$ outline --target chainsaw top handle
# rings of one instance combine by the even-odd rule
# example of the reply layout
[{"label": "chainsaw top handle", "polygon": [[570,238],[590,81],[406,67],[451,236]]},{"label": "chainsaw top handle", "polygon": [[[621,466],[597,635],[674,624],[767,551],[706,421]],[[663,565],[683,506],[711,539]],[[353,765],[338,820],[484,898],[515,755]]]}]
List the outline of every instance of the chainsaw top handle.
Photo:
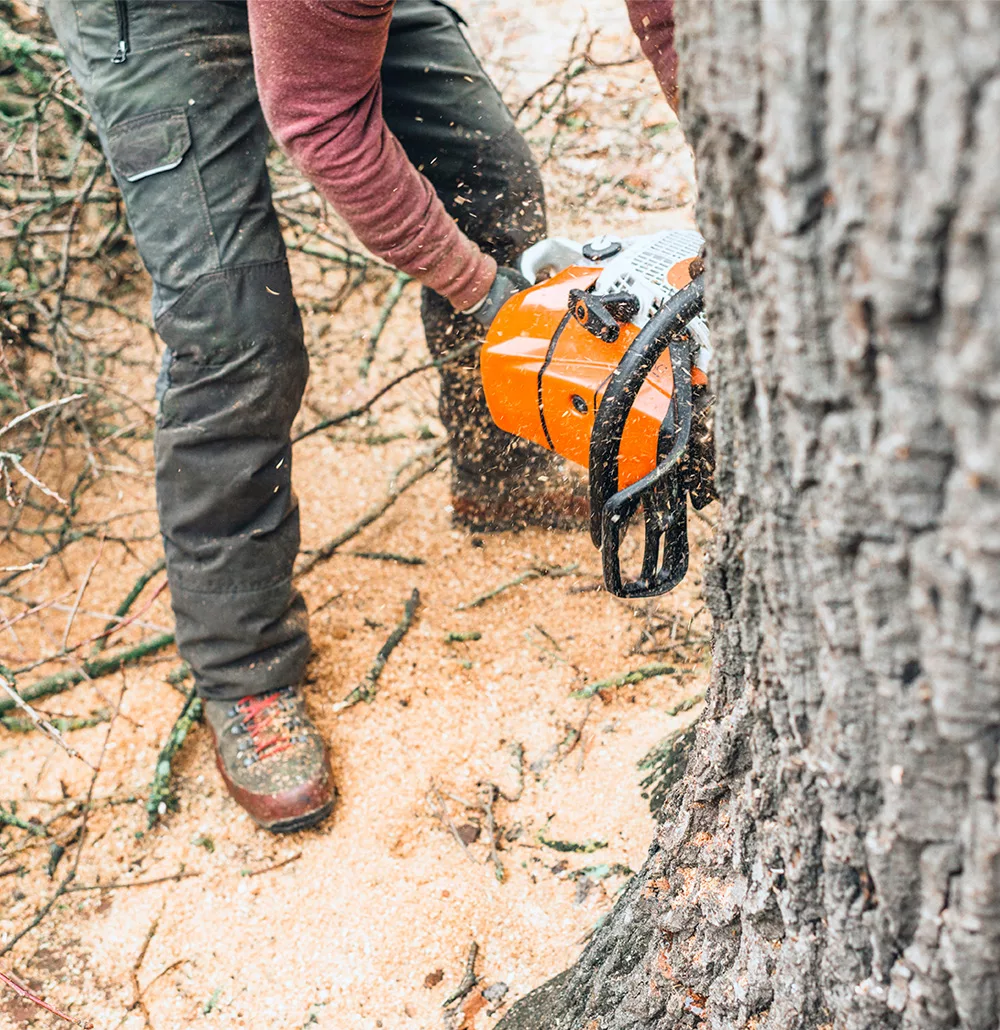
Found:
[{"label": "chainsaw top handle", "polygon": [[[611,377],[596,414],[590,442],[589,473],[591,533],[594,544],[602,549],[606,585],[619,596],[649,596],[670,590],[684,575],[687,567],[686,504],[684,492],[673,470],[686,450],[691,424],[691,343],[683,336],[686,325],[703,311],[704,303],[703,275],[699,275],[673,295],[638,333]],[[669,452],[652,473],[624,491],[618,490],[618,460],[624,428],[641,386],[666,348],[670,349],[675,394],[667,418],[673,422]],[[622,584],[618,552],[621,536],[629,518],[644,500],[647,508],[645,552],[641,577],[633,583]],[[660,541],[666,533],[668,553],[672,546],[676,554],[666,553],[659,568]]]}]

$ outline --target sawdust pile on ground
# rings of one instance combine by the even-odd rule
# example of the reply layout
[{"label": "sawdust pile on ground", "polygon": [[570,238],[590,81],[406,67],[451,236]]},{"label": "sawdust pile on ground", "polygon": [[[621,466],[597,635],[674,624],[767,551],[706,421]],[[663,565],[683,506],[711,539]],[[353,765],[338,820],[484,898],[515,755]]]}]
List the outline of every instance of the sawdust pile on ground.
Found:
[{"label": "sawdust pile on ground", "polygon": [[[341,800],[334,818],[319,830],[277,840],[256,830],[221,788],[205,730],[194,730],[175,765],[179,810],[148,831],[143,804],[157,754],[184,700],[165,677],[178,661],[171,653],[49,699],[41,707],[55,715],[117,717],[68,734],[74,748],[99,770],[76,879],[39,924],[0,963],[54,1003],[99,1027],[175,1029],[199,1024],[277,1028],[489,1027],[515,998],[571,963],[627,876],[642,864],[653,829],[636,764],[649,748],[692,716],[671,713],[699,694],[707,681],[707,648],[695,645],[649,657],[637,652],[708,634],[700,597],[701,548],[696,545],[690,577],[680,589],[650,605],[627,605],[596,589],[600,562],[585,534],[532,532],[473,536],[450,529],[446,466],[414,485],[379,521],[303,579],[316,645],[306,696],[332,746]],[[552,233],[582,238],[608,229],[626,233],[690,224],[690,160],[647,64],[588,70],[527,134],[545,164]],[[148,441],[134,470],[106,476],[88,496],[84,520],[107,523],[103,534],[19,585],[22,594],[58,602],[0,640],[1,661],[56,649],[81,582],[89,576],[70,639],[98,632],[139,574],[159,558]],[[317,548],[386,494],[393,471],[442,439],[432,377],[423,374],[391,392],[369,418],[305,440],[296,451],[295,481],[302,508],[303,548]],[[0,838],[0,950],[51,898],[72,860],[92,771],[40,736],[0,731],[0,802],[26,820],[53,821],[51,839],[8,828]],[[425,358],[415,289],[409,286],[391,315],[368,383],[355,385],[364,338],[384,300],[385,284],[358,289],[340,314],[308,317],[313,374],[302,419],[309,424]],[[561,69],[582,21],[580,5],[552,0],[526,4],[463,4],[484,61],[516,104]],[[376,701],[336,715],[330,710],[363,676],[415,586],[422,596],[419,620],[389,661]],[[637,53],[620,1],[588,4],[589,29],[601,28],[592,53],[606,61]],[[153,340],[108,314],[100,331],[129,343],[137,372],[121,386],[151,408]],[[676,672],[582,700],[569,695],[585,684],[662,658]],[[0,1028],[56,1025],[59,1020],[0,990]],[[471,942],[478,943],[478,985],[452,1017],[441,1004],[459,983]],[[305,306],[328,288],[324,271],[300,255],[292,267]],[[172,625],[165,592],[129,627],[138,639]],[[535,576],[476,608],[458,607],[527,570],[569,570],[565,576]],[[352,556],[352,549],[420,558],[421,565]],[[500,827],[498,852],[491,854],[488,809]],[[711,530],[693,518],[694,541],[706,544]],[[556,850],[552,841],[585,845],[590,851]],[[134,888],[121,885],[177,876],[172,880]],[[22,610],[0,598],[3,616]]]}]

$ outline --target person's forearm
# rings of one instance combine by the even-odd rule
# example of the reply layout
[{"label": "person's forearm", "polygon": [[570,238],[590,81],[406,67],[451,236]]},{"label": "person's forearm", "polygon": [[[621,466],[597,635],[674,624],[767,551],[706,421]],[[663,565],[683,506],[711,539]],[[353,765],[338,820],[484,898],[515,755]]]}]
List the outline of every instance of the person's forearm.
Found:
[{"label": "person's forearm", "polygon": [[677,113],[678,103],[677,72],[678,63],[674,39],[673,0],[625,0],[633,29],[638,37],[644,53],[653,66],[667,100],[673,110]]},{"label": "person's forearm", "polygon": [[497,264],[459,231],[430,184],[411,163],[382,118],[380,71],[393,3],[370,0],[249,0],[249,17],[258,87],[265,116],[276,139],[372,252],[448,298],[459,310],[472,306],[488,292]]}]

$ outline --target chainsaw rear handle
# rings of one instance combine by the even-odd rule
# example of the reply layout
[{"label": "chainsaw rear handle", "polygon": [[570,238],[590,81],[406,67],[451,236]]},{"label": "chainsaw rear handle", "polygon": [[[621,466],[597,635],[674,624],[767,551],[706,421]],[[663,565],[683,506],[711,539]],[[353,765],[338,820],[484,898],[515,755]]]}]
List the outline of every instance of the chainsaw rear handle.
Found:
[{"label": "chainsaw rear handle", "polygon": [[[691,371],[692,343],[682,335],[687,323],[700,314],[704,306],[703,276],[699,276],[672,297],[638,334],[610,379],[596,414],[589,451],[591,533],[594,544],[601,549],[606,588],[617,596],[643,597],[664,593],[677,584],[686,573],[688,558],[686,523],[686,492],[675,468],[686,450],[690,434],[692,414]],[[667,346],[670,352],[674,390],[668,419],[673,421],[670,449],[652,472],[626,489],[618,491],[618,457],[625,425],[641,386]],[[630,518],[644,501],[645,535],[643,562],[639,578],[628,583],[622,580],[619,553],[621,537]]]}]

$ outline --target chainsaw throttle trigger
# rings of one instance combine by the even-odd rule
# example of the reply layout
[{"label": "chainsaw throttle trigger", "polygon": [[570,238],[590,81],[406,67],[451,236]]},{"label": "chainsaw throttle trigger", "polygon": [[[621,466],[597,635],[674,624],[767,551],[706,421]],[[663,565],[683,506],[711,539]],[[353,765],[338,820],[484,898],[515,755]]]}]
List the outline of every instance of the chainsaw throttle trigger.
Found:
[{"label": "chainsaw throttle trigger", "polygon": [[569,310],[574,318],[587,332],[601,340],[610,343],[617,341],[620,333],[619,323],[605,305],[603,299],[579,289],[570,289],[569,294]]}]

